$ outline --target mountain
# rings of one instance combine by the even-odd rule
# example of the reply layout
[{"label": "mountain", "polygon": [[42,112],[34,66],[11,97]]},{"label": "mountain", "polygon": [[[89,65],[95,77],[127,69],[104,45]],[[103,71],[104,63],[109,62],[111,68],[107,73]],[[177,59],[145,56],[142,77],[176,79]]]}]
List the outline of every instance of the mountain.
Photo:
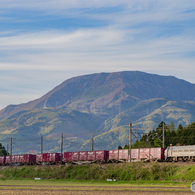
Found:
[{"label": "mountain", "polygon": [[[98,144],[98,148],[102,149],[106,149],[116,148],[119,144],[128,142],[127,138],[126,125],[132,122],[135,127],[148,131],[156,127],[163,120],[167,123],[174,121],[176,125],[187,125],[193,122],[195,114],[195,85],[172,76],[162,76],[135,71],[124,71],[126,72],[107,73],[103,73],[80,76],[66,80],[43,96],[37,99],[24,104],[14,105],[10,105],[0,111],[0,131],[2,139],[6,139],[11,136],[17,139],[25,140],[38,139],[42,135],[46,137],[45,144],[48,144],[48,150],[57,151],[60,147],[53,147],[56,143],[55,136],[59,143],[58,137],[62,133],[70,136],[66,140],[67,143],[72,143],[66,146],[67,150],[76,150],[81,149],[86,150],[91,147],[88,140],[93,129],[96,136],[95,139]],[[25,152],[28,149],[24,147],[23,149],[20,148],[16,151],[21,151]],[[23,140],[21,147],[25,146]],[[74,144],[76,139],[78,143]]]},{"label": "mountain", "polygon": [[38,99],[24,104],[8,106],[0,112],[0,120],[4,119],[18,112],[35,108],[45,109],[46,108],[53,108],[65,106],[72,109],[77,110],[81,112],[113,115],[119,112],[136,105],[140,101],[155,98],[161,98],[163,97],[172,100],[180,100],[195,101],[195,85],[185,81],[176,78],[172,76],[162,76],[144,73],[144,72],[133,71],[131,72],[103,73],[81,76],[69,79],[63,82],[63,83],[56,87],[45,95]]}]

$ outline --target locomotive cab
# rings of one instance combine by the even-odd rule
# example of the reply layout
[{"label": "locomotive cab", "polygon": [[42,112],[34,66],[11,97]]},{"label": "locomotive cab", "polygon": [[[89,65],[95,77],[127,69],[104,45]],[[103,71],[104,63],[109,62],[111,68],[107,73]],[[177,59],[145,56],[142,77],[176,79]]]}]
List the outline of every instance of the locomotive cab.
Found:
[{"label": "locomotive cab", "polygon": [[195,159],[195,145],[191,145],[187,146],[173,146],[167,147],[167,149],[165,151],[165,160],[168,161],[194,161]]}]

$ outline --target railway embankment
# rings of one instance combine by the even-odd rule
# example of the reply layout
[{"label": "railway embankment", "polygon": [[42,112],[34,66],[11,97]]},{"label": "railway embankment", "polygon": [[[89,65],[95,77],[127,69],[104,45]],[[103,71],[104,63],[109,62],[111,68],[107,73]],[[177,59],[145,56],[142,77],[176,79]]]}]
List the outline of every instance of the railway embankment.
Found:
[{"label": "railway embankment", "polygon": [[0,169],[0,180],[15,179],[32,179],[36,178],[62,180],[62,179],[75,180],[86,180],[91,181],[95,180],[100,181],[104,181],[107,179],[115,179],[118,181],[171,181],[195,181],[195,165],[180,165],[169,163],[148,163],[139,162],[135,163],[128,163],[110,164],[106,164],[98,165],[100,164],[78,165],[74,165],[50,166],[47,165],[43,166],[28,166],[12,167],[4,168]]}]

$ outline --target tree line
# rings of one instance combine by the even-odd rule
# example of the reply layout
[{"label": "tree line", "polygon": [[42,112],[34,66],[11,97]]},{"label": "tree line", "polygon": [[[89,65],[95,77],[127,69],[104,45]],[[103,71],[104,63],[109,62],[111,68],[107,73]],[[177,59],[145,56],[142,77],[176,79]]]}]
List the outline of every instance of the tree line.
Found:
[{"label": "tree line", "polygon": [[[165,131],[164,133],[165,135],[165,140],[164,145],[165,143],[165,148],[171,145],[173,146],[178,145],[183,145],[181,146],[188,145],[195,145],[195,122],[191,124],[186,127],[184,127],[180,124],[176,130],[176,128],[174,122],[171,122],[171,124],[165,124],[164,121],[162,121],[158,126],[157,128],[151,131],[147,134],[144,134],[141,138],[141,139],[132,144],[132,148],[145,148],[162,147],[163,145],[162,141],[163,129],[163,122]],[[119,145],[118,149],[129,149],[129,145],[125,145],[124,148],[123,148],[120,146]]]}]

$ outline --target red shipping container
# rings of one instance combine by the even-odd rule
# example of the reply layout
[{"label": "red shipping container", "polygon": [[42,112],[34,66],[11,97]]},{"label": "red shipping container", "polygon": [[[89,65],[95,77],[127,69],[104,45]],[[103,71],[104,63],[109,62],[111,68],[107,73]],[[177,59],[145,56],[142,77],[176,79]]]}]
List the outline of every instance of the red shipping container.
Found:
[{"label": "red shipping container", "polygon": [[74,161],[78,161],[79,159],[79,152],[72,152],[72,156],[71,160]]},{"label": "red shipping container", "polygon": [[43,154],[37,154],[37,162],[43,162]]},{"label": "red shipping container", "polygon": [[15,162],[15,155],[11,155],[13,156],[10,156],[10,162],[13,163]]},{"label": "red shipping container", "polygon": [[68,162],[72,161],[72,152],[64,152],[64,161],[70,161]]},{"label": "red shipping container", "polygon": [[139,149],[131,149],[131,159],[136,160],[140,159],[139,158]]},{"label": "red shipping container", "polygon": [[79,152],[79,160],[82,161],[86,161],[87,159],[88,152],[84,151],[80,151],[82,152]]},{"label": "red shipping container", "polygon": [[158,160],[164,159],[164,154],[165,148],[151,148],[150,151],[150,159],[160,159]]},{"label": "red shipping container", "polygon": [[61,153],[49,153],[49,161],[52,162],[57,162],[61,161]]},{"label": "red shipping container", "polygon": [[11,162],[9,163],[13,162],[11,163],[15,163],[15,156],[13,155],[9,157],[6,157],[9,159],[7,160]]},{"label": "red shipping container", "polygon": [[128,153],[129,155],[128,149],[122,149],[124,150],[119,150],[119,160],[129,160],[129,156]]},{"label": "red shipping container", "polygon": [[109,151],[103,150],[98,150],[100,151],[96,151],[96,160],[108,160],[109,156]]},{"label": "red shipping container", "polygon": [[19,155],[13,155],[12,158],[12,163],[19,163]]},{"label": "red shipping container", "polygon": [[43,153],[43,162],[49,162],[50,154],[51,153]]},{"label": "red shipping container", "polygon": [[151,158],[150,153],[150,148],[140,148],[140,159],[150,159]]},{"label": "red shipping container", "polygon": [[19,163],[24,163],[24,155],[19,155]]},{"label": "red shipping container", "polygon": [[6,156],[5,163],[6,164],[10,164],[11,162],[11,156]]},{"label": "red shipping container", "polygon": [[5,164],[5,162],[6,156],[0,156],[0,164]]},{"label": "red shipping container", "polygon": [[26,164],[31,163],[36,163],[36,155],[28,154],[23,155],[24,157],[24,163],[28,163]]},{"label": "red shipping container", "polygon": [[94,151],[88,151],[87,154],[87,160],[92,161],[94,161],[96,158],[96,152]]},{"label": "red shipping container", "polygon": [[116,160],[120,159],[119,158],[119,150],[109,150],[109,160],[115,159]]}]

